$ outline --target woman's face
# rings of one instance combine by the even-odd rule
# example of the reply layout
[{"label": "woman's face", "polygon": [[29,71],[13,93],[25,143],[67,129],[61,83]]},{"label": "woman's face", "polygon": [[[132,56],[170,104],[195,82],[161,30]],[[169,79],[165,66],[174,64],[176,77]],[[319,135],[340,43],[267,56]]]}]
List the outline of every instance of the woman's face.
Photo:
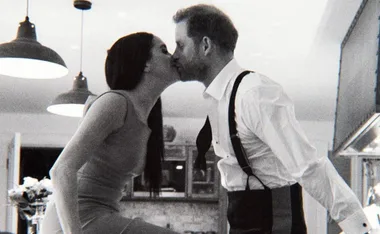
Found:
[{"label": "woman's face", "polygon": [[179,80],[179,75],[172,58],[172,56],[168,51],[166,46],[161,39],[155,36],[154,35],[153,42],[151,52],[151,59],[147,62],[149,72],[154,75],[161,79],[167,80],[169,82],[173,82]]}]

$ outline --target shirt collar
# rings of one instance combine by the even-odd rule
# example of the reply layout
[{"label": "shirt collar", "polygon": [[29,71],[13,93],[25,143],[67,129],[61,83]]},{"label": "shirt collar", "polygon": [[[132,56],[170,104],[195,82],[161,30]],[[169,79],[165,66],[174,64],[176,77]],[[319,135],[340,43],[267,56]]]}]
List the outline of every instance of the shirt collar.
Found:
[{"label": "shirt collar", "polygon": [[207,98],[207,96],[210,96],[218,100],[221,100],[224,94],[229,83],[237,71],[241,70],[241,68],[238,64],[236,60],[237,59],[232,59],[218,74],[206,89],[203,94],[204,98]]}]

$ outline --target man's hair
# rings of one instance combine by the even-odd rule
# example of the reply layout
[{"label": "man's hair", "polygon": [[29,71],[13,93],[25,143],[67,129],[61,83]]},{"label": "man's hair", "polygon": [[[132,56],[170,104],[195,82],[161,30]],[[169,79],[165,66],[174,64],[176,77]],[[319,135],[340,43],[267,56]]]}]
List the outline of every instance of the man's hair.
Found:
[{"label": "man's hair", "polygon": [[199,4],[190,7],[178,10],[173,17],[174,22],[177,23],[184,21],[187,21],[187,28],[188,36],[192,38],[196,43],[200,42],[204,36],[208,37],[214,42],[223,50],[227,52],[233,52],[235,48],[238,37],[238,33],[230,18],[223,12],[219,9],[212,5]]}]

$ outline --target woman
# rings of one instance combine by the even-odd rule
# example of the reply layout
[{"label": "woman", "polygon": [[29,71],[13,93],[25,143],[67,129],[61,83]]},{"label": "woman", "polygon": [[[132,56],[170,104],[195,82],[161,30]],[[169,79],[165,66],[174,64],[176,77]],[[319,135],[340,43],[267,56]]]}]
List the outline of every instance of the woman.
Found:
[{"label": "woman", "polygon": [[129,35],[119,39],[110,49],[106,60],[105,69],[107,83],[111,90],[101,95],[91,103],[87,104],[87,111],[77,131],[64,149],[52,168],[50,174],[54,188],[54,201],[49,203],[41,229],[43,234],[64,233],[76,234],[81,233],[134,233],[174,233],[173,231],[146,223],[138,219],[129,219],[124,217],[119,213],[118,204],[122,196],[122,191],[127,181],[133,177],[140,174],[144,168],[145,179],[153,193],[158,194],[161,177],[161,160],[163,153],[162,124],[161,105],[159,96],[167,87],[177,81],[179,76],[165,45],[157,36],[142,32]]}]

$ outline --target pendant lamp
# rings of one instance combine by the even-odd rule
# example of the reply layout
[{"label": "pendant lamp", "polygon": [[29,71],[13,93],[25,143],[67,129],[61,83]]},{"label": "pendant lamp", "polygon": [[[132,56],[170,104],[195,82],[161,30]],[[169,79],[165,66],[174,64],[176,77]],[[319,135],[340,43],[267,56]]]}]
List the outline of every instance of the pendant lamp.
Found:
[{"label": "pendant lamp", "polygon": [[29,1],[27,0],[27,12],[25,20],[26,21],[20,22],[16,39],[12,40],[11,42],[0,44],[0,74],[13,77],[33,79],[50,79],[62,77],[68,74],[68,70],[65,63],[58,53],[51,49],[40,44],[37,40],[35,25],[29,21]]},{"label": "pendant lamp", "polygon": [[83,74],[82,69],[83,40],[83,10],[87,10],[91,9],[91,1],[78,0],[80,1],[74,1],[74,7],[82,11],[81,14],[81,39],[80,66],[80,70],[79,74],[75,77],[73,81],[73,85],[71,90],[65,93],[59,95],[53,100],[51,104],[46,110],[50,112],[59,115],[73,117],[83,117],[84,104],[89,97],[95,97],[95,95],[88,90],[87,79]]}]

